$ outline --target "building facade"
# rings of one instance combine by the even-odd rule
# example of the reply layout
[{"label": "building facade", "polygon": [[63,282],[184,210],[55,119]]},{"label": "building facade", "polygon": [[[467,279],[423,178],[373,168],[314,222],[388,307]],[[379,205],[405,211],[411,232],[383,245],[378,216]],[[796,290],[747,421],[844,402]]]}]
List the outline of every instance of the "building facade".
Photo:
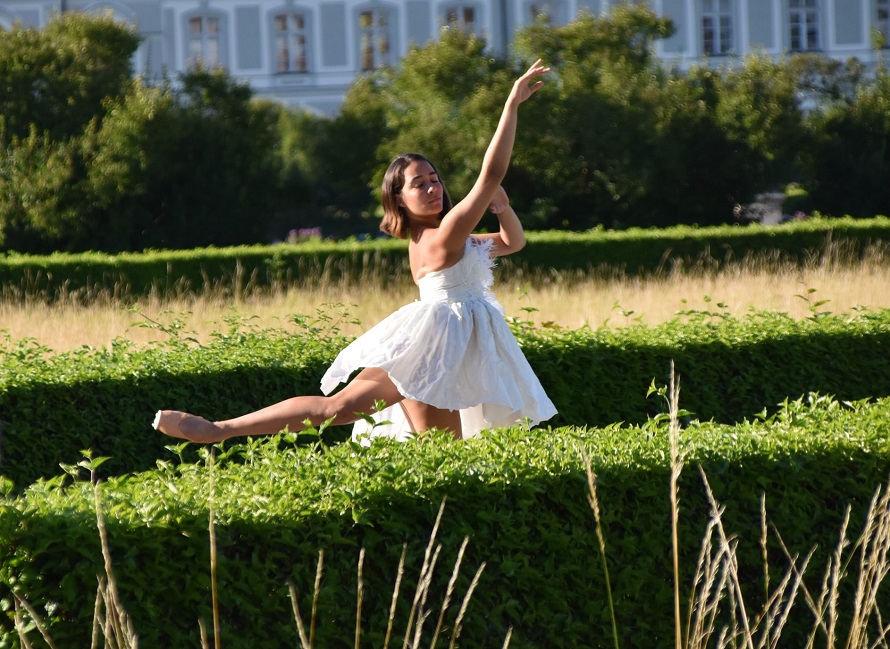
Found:
[{"label": "building facade", "polygon": [[[185,70],[199,61],[209,66],[223,66],[237,79],[249,82],[256,94],[323,114],[335,114],[348,87],[361,72],[396,63],[412,45],[431,42],[445,25],[483,35],[494,53],[505,53],[516,31],[540,19],[560,26],[582,12],[603,15],[623,0],[0,0],[0,30],[16,23],[40,27],[54,15],[66,11],[106,12],[135,27],[143,40],[133,60],[136,73],[151,81]],[[876,64],[882,51],[874,46],[890,43],[890,0],[648,0],[648,4],[660,15],[672,18],[677,30],[673,37],[655,44],[655,55],[681,68],[705,61],[720,63],[756,51],[779,57],[790,52],[819,52],[838,59],[857,57],[868,65]]]}]

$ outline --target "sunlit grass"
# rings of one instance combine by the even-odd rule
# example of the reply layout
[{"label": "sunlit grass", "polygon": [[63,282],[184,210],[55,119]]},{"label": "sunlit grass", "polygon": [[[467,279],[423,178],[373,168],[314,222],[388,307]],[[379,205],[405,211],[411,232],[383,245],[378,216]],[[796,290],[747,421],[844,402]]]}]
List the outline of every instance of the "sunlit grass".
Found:
[{"label": "sunlit grass", "polygon": [[[744,263],[716,271],[693,270],[654,277],[643,277],[610,273],[589,274],[551,273],[510,279],[495,285],[495,293],[509,315],[541,325],[550,323],[564,327],[621,327],[641,323],[652,326],[672,319],[685,310],[709,310],[740,316],[752,310],[784,312],[795,318],[807,318],[815,310],[845,313],[859,307],[890,308],[890,263],[876,257],[857,265],[816,263],[804,268],[789,264],[778,267],[772,264]],[[219,291],[171,300],[149,297],[138,303],[126,303],[110,298],[100,298],[85,307],[77,295],[49,306],[41,302],[0,301],[0,329],[7,330],[13,339],[32,338],[57,352],[85,346],[104,347],[120,336],[141,345],[165,336],[159,330],[138,325],[178,320],[200,340],[207,340],[234,312],[259,327],[289,328],[292,315],[314,316],[320,311],[332,317],[331,324],[347,335],[358,335],[418,295],[416,288],[407,278],[400,283],[336,283],[308,288],[292,284],[234,299]]]}]

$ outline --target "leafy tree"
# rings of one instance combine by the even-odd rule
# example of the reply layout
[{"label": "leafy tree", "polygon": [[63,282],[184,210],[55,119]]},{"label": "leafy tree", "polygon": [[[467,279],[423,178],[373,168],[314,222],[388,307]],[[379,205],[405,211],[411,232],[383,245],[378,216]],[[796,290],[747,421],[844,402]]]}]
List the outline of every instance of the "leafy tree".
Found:
[{"label": "leafy tree", "polygon": [[[65,246],[61,243],[77,236],[84,217],[82,207],[86,204],[84,192],[85,171],[83,154],[77,137],[57,143],[33,125],[27,137],[11,137],[5,151],[6,155],[0,166],[0,247],[27,252],[48,253]],[[0,142],[4,139],[2,125],[0,125]]]},{"label": "leafy tree", "polygon": [[823,108],[838,102],[850,104],[855,100],[858,90],[867,79],[867,72],[863,62],[853,58],[842,61],[819,54],[805,53],[789,57],[783,63],[784,71],[795,79],[798,90],[815,109]]},{"label": "leafy tree", "polygon": [[277,201],[279,169],[275,155],[277,112],[268,104],[252,104],[250,88],[235,82],[226,72],[198,70],[183,76],[178,90],[169,85],[148,89],[135,82],[133,92],[111,109],[96,137],[96,151],[89,173],[96,209],[89,230],[89,241],[98,241],[105,250],[138,249],[148,247],[188,247],[265,241],[269,237],[268,223]]},{"label": "leafy tree", "polygon": [[806,173],[805,187],[809,191],[811,204],[821,211],[833,215],[847,214],[859,217],[869,217],[879,214],[890,215],[890,108],[890,77],[885,70],[880,70],[874,82],[860,88],[851,104],[840,103],[811,115],[808,124],[810,131],[809,143],[802,155],[802,166]]},{"label": "leafy tree", "polygon": [[29,137],[33,125],[39,133],[47,132],[52,139],[61,139],[79,135],[94,117],[105,115],[104,103],[107,99],[120,97],[132,76],[131,58],[138,45],[139,38],[131,29],[116,22],[109,17],[90,16],[72,12],[51,19],[43,29],[17,26],[7,31],[0,30],[0,78],[3,88],[0,98],[0,115],[4,115],[7,137]]},{"label": "leafy tree", "polygon": [[752,190],[744,171],[752,157],[750,146],[725,132],[706,103],[706,89],[683,75],[669,74],[651,58],[651,41],[671,35],[674,26],[645,7],[625,7],[616,9],[608,19],[584,16],[567,26],[554,29],[535,25],[516,40],[522,52],[542,52],[545,60],[553,61],[557,72],[557,92],[534,106],[534,121],[546,135],[528,155],[525,187],[549,198],[544,218],[547,226],[576,228],[668,225],[676,223],[711,223],[731,220],[733,204]]},{"label": "leafy tree", "polygon": [[460,30],[444,29],[436,43],[414,49],[403,61],[401,67],[383,88],[388,136],[381,144],[377,157],[380,164],[374,178],[375,187],[379,188],[387,164],[398,154],[409,152],[421,153],[432,160],[449,190],[458,198],[467,193],[478,175],[481,160],[499,118],[513,72],[502,62],[485,53],[485,42]]},{"label": "leafy tree", "polygon": [[291,151],[284,158],[286,164],[296,161],[289,169],[303,179],[311,197],[304,208],[313,225],[322,225],[325,233],[348,234],[359,232],[375,234],[377,230],[373,189],[376,174],[386,162],[378,157],[378,147],[391,131],[386,114],[385,99],[381,89],[386,85],[391,74],[390,70],[380,70],[358,78],[349,89],[339,113],[333,118],[291,114],[288,119],[291,128],[282,127],[282,149]]},{"label": "leafy tree", "polygon": [[732,170],[739,182],[735,193],[737,201],[744,202],[754,191],[773,186],[782,186],[796,177],[795,163],[804,137],[803,117],[798,98],[799,87],[795,73],[783,62],[776,63],[766,56],[753,55],[745,58],[742,66],[716,70],[697,68],[690,72],[690,79],[701,91],[701,99],[713,113],[716,122],[726,137],[729,145],[725,153],[727,157],[719,165]]}]

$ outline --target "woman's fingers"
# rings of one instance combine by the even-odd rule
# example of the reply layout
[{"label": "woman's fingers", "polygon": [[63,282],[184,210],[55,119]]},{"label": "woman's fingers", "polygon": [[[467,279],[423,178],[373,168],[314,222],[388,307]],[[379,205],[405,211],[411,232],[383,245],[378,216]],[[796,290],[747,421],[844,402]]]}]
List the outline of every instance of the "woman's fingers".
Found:
[{"label": "woman's fingers", "polygon": [[541,87],[543,86],[543,80],[538,80],[530,84],[529,83],[533,78],[549,72],[550,68],[541,64],[541,59],[539,59],[517,80],[517,85],[521,91],[520,98],[523,101],[529,97]]}]

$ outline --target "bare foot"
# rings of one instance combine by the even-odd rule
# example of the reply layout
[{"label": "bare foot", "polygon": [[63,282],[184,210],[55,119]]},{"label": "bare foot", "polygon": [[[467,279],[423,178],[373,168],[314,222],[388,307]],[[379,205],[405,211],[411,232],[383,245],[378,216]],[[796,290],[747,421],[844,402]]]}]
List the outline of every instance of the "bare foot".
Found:
[{"label": "bare foot", "polygon": [[153,424],[154,428],[169,436],[199,443],[213,443],[221,441],[225,438],[222,431],[213,423],[204,418],[183,412],[171,410],[162,410],[157,412]]}]

